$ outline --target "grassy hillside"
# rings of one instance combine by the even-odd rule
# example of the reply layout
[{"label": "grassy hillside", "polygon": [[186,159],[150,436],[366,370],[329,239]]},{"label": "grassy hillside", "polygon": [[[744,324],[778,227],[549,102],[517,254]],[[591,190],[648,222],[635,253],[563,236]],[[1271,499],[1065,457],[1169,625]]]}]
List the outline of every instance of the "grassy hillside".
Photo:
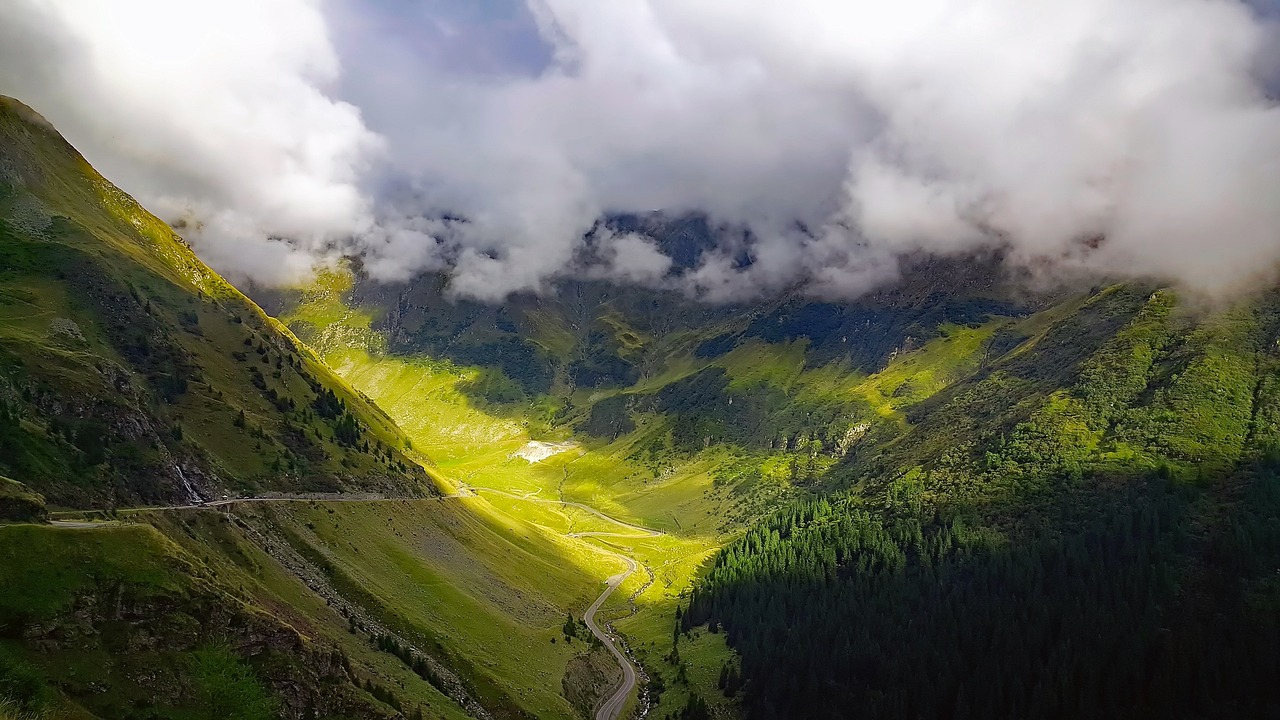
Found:
[{"label": "grassy hillside", "polygon": [[[699,633],[673,654],[671,624],[693,583],[718,549],[786,499],[820,490],[868,433],[883,426],[906,427],[909,408],[970,375],[1029,335],[1025,309],[1004,301],[949,298],[933,290],[945,272],[923,266],[916,286],[905,285],[868,302],[865,313],[824,306],[814,316],[804,304],[776,301],[753,308],[708,308],[668,297],[585,284],[562,289],[554,298],[518,298],[501,308],[444,300],[430,278],[399,287],[383,287],[361,279],[357,265],[323,273],[313,284],[291,291],[261,292],[262,301],[355,387],[385,408],[455,487],[474,490],[502,515],[538,527],[578,553],[593,547],[633,558],[644,568],[626,583],[611,613],[650,675],[658,716],[680,711],[698,694],[721,712],[733,712],[734,702],[717,690],[718,674],[733,659],[720,634]],[[617,526],[571,503],[662,533],[659,537]],[[899,332],[867,332],[869,313],[894,319]],[[635,614],[624,600],[634,593]]]},{"label": "grassy hillside", "polygon": [[187,552],[151,527],[116,525],[87,530],[11,524],[0,528],[0,571],[6,580],[0,588],[0,694],[15,712],[67,718],[261,718],[368,718],[393,716],[390,710],[355,684],[365,670],[334,645],[309,637],[249,603],[247,595],[197,556]]},{"label": "grassy hillside", "polygon": [[1214,717],[1269,717],[1280,705],[1272,682],[1277,660],[1277,488],[1276,370],[1280,309],[1275,291],[1218,310],[1181,306],[1173,293],[1129,286],[1108,288],[1034,322],[1022,346],[906,411],[904,424],[882,424],[830,474],[849,491],[788,506],[723,551],[682,618],[681,628],[723,626],[730,644],[740,652],[748,706],[757,717],[843,717],[851,706],[870,717]]},{"label": "grassy hillside", "polygon": [[[16,596],[5,634],[11,683],[1,695],[30,708],[106,717],[201,717],[200,712],[311,716],[306,697],[335,682],[356,716],[576,717],[609,688],[582,685],[603,671],[581,625],[566,635],[565,617],[582,611],[625,564],[615,552],[497,510],[481,497],[414,503],[254,504],[214,511],[117,512],[135,526],[7,528],[4,577],[30,593]],[[57,506],[105,507],[176,503],[260,491],[380,491],[396,496],[424,495],[434,489],[418,465],[434,434],[420,427],[418,449],[387,415],[340,378],[293,335],[202,265],[177,235],[102,178],[31,110],[6,99],[0,107],[0,317],[0,470],[26,483],[5,482],[5,498],[34,510],[42,493]],[[145,596],[128,617],[137,630],[118,631],[119,618],[82,613],[115,591]],[[259,625],[298,654],[296,664],[260,651],[239,630]],[[69,625],[95,637],[82,657],[70,648]],[[21,563],[36,545],[54,553],[46,567]],[[51,599],[39,612],[20,604],[43,593]],[[347,710],[316,704],[319,715],[339,717]],[[52,629],[53,640],[32,629],[37,621]]]},{"label": "grassy hillside", "polygon": [[[1183,304],[1172,291],[1136,284],[1026,294],[1003,273],[998,257],[906,258],[901,280],[857,301],[837,305],[790,293],[749,306],[711,307],[649,290],[578,280],[495,307],[446,297],[440,275],[386,287],[363,276],[357,259],[323,272],[306,287],[255,292],[276,322],[201,264],[176,234],[99,176],[27,107],[0,101],[0,461],[0,518],[41,520],[44,505],[90,507],[159,505],[261,490],[383,491],[390,499],[283,500],[113,513],[127,525],[0,526],[0,701],[75,717],[299,717],[568,718],[590,716],[618,671],[578,619],[613,576],[635,567],[601,609],[648,677],[629,707],[657,717],[847,717],[1006,717],[1172,715],[1180,706],[1255,715],[1277,707],[1263,680],[1275,675],[1276,470],[1280,449],[1280,294],[1209,308]],[[705,223],[647,218],[635,227],[695,260]]]},{"label": "grassy hillside", "polygon": [[[1136,285],[1105,287],[1014,304],[991,276],[969,275],[977,287],[940,290],[948,270],[926,263],[882,295],[840,307],[786,299],[733,313],[646,304],[624,290],[602,298],[590,285],[496,309],[441,302],[419,284],[382,289],[340,271],[305,290],[272,298],[284,320],[314,343],[345,378],[382,404],[460,485],[475,488],[503,513],[637,559],[653,583],[636,586],[638,612],[617,622],[663,693],[657,713],[701,713],[700,695],[714,713],[733,712],[736,697],[764,716],[842,715],[853,702],[889,716],[937,710],[939,696],[979,716],[1000,704],[934,672],[940,685],[920,690],[873,657],[910,622],[954,623],[954,608],[934,608],[925,585],[939,572],[977,573],[996,586],[1051,582],[1008,570],[1008,563],[1077,563],[1061,549],[1082,543],[1101,565],[1070,565],[1088,587],[1078,601],[1091,611],[1122,615],[1113,602],[1135,609],[1134,623],[1152,623],[1151,607],[1190,604],[1227,615],[1233,633],[1269,627],[1255,622],[1271,591],[1249,579],[1257,604],[1239,612],[1220,594],[1227,578],[1214,579],[1194,601],[1185,591],[1131,584],[1131,554],[1112,557],[1107,538],[1156,520],[1151,543],[1135,549],[1185,587],[1216,571],[1197,555],[1196,545],[1234,531],[1221,524],[1234,514],[1262,520],[1271,510],[1241,500],[1266,491],[1267,476],[1254,469],[1277,445],[1274,399],[1276,300],[1271,294],[1219,309],[1180,304],[1174,292]],[[593,538],[595,517],[553,502],[578,502],[665,535]],[[906,707],[891,693],[869,704],[878,682],[865,679],[832,694],[833,673],[866,672],[919,703]],[[956,588],[976,618],[997,618],[1004,599]],[[969,635],[936,635],[957,670]],[[824,617],[868,627],[867,652]],[[1265,523],[1240,526],[1249,544],[1268,536]],[[501,361],[512,343],[524,344],[518,370]],[[1035,637],[1041,623],[1070,622],[1040,618],[1011,637]],[[1271,555],[1248,552],[1244,562],[1268,565]],[[919,574],[919,580],[892,580],[896,567]],[[1124,700],[1100,690],[1097,701],[1123,707]],[[909,617],[885,603],[894,598],[917,612]],[[1026,650],[1011,638],[1008,653]]]},{"label": "grassy hillside", "polygon": [[[603,589],[600,580],[622,569],[620,557],[569,540],[560,533],[497,511],[481,498],[441,498],[428,500],[247,502],[219,508],[120,512],[118,521],[85,527],[0,526],[0,570],[11,584],[9,597],[0,597],[0,644],[13,662],[0,666],[0,695],[26,710],[85,712],[84,717],[201,717],[203,663],[210,662],[244,686],[211,717],[258,717],[248,706],[259,702],[269,717],[314,717],[575,718],[582,712],[568,697],[597,695],[608,688],[575,686],[573,668],[595,653],[581,622],[567,635],[566,615],[580,613]],[[49,548],[38,561],[28,550]]]},{"label": "grassy hillside", "polygon": [[333,491],[356,488],[415,494],[426,491],[426,477],[407,455],[407,439],[384,414],[328,371],[292,335],[199,261],[179,236],[101,176],[38,115],[15,100],[0,97],[0,470],[64,506],[181,502],[264,489]]},{"label": "grassy hillside", "polygon": [[45,519],[47,515],[44,498],[38,494],[32,492],[24,485],[0,475],[0,521],[39,521]]},{"label": "grassy hillside", "polygon": [[568,641],[562,630],[567,614],[580,614],[602,589],[598,580],[622,569],[618,559],[566,541],[558,534],[494,511],[481,499],[459,498],[411,503],[343,503],[292,506],[270,517],[270,524],[291,534],[291,541],[322,565],[333,583],[391,627],[428,648],[463,677],[478,699],[497,716],[574,717],[575,713],[560,691],[567,664],[585,650],[585,643]]}]

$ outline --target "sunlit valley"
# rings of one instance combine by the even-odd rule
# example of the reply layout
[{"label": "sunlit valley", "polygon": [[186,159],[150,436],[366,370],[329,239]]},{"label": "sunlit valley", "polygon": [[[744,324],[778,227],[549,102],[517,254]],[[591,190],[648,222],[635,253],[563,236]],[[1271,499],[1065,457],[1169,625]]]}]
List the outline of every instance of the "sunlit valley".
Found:
[{"label": "sunlit valley", "polygon": [[[1151,21],[1202,54],[1203,74],[1183,74],[1182,59],[1133,41],[1119,4],[1098,0],[1088,12],[1043,5],[1073,39],[1096,40],[1131,61],[1080,100],[1096,61],[1075,46],[1054,49],[1024,106],[991,89],[981,131],[947,90],[963,88],[1023,88],[1021,75],[973,49],[1003,23],[965,25],[946,11],[908,19],[814,2],[787,18],[757,4],[695,12],[641,1],[624,17],[566,2],[396,10],[349,2],[173,8],[129,0],[116,16],[16,0],[11,20],[0,17],[0,94],[0,146],[0,720],[716,719],[1267,718],[1280,716],[1280,223],[1272,210],[1280,124],[1265,77],[1218,50],[1241,38],[1263,58],[1271,15],[1255,3],[1175,0],[1184,17]],[[184,18],[209,28],[189,44],[158,36],[175,68],[142,63],[115,23],[155,14],[156,31]],[[388,108],[415,107],[400,72],[458,106],[401,127]],[[799,19],[849,30],[840,47],[794,45]],[[369,69],[411,49],[432,57],[431,68]],[[165,79],[193,71],[209,98]],[[341,84],[327,62],[379,82]],[[1052,24],[1026,19],[1029,37],[1054,36]],[[240,34],[240,16],[278,35]],[[1158,114],[1189,120],[1145,133]],[[885,29],[881,38],[850,30],[857,20]],[[944,5],[1006,13],[983,0]],[[576,102],[592,124],[559,114]],[[1204,183],[1185,181],[1194,154]]]}]

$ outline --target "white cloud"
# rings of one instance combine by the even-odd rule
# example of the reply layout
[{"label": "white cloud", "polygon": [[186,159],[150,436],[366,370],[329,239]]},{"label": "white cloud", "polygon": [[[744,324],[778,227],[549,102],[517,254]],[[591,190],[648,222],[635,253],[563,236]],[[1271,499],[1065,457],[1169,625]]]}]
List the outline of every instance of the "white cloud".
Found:
[{"label": "white cloud", "polygon": [[652,286],[661,284],[673,266],[673,259],[663,253],[652,239],[633,233],[618,234],[603,231],[595,241],[602,263],[593,269],[602,277],[615,279],[625,282]]},{"label": "white cloud", "polygon": [[[7,0],[6,17],[29,18],[24,46],[0,45],[0,91],[16,95],[41,111],[108,176],[168,219],[186,216],[203,223],[203,231],[191,239],[214,264],[273,280],[307,269],[311,253],[323,254],[334,243],[371,225],[372,206],[357,184],[363,171],[382,148],[381,140],[364,126],[358,109],[324,92],[336,79],[340,64],[329,41],[326,21],[317,2],[305,0],[174,2],[158,0]],[[269,241],[271,237],[290,237],[290,244]]]},{"label": "white cloud", "polygon": [[[48,41],[0,43],[0,91],[22,95],[42,110],[112,176],[162,212],[192,211],[214,228],[201,250],[218,264],[268,276],[352,246],[365,250],[374,275],[399,280],[419,269],[450,268],[453,292],[495,301],[516,290],[543,290],[555,276],[588,273],[683,290],[712,300],[740,298],[802,284],[824,295],[855,295],[896,272],[896,254],[919,250],[948,253],[1007,243],[1014,262],[1168,276],[1211,291],[1272,271],[1280,255],[1280,118],[1260,79],[1277,57],[1272,29],[1236,0],[902,0],[802,0],[784,5],[767,0],[530,0],[529,21],[551,46],[549,65],[505,66],[484,52],[484,23],[468,8],[429,24],[419,11],[374,22],[385,7],[367,0],[188,2],[14,0]],[[583,268],[584,237],[604,214],[703,211],[720,225],[751,228],[747,247],[738,235],[675,281],[655,244],[626,234],[601,245],[596,269]],[[501,12],[500,43],[508,47],[524,21],[513,0]],[[465,217],[465,223],[440,223],[445,213]]]}]

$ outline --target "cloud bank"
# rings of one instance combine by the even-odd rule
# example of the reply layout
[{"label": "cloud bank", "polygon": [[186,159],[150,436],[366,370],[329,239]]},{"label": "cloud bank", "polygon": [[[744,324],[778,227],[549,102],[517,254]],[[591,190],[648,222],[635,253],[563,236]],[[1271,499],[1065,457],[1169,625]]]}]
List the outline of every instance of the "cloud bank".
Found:
[{"label": "cloud bank", "polygon": [[358,185],[385,148],[383,140],[364,126],[358,109],[327,94],[341,67],[328,36],[328,23],[318,4],[305,0],[219,0],[215,2],[167,2],[148,0],[6,0],[0,27],[0,92],[19,97],[42,113],[105,174],[166,220],[189,220],[185,233],[212,264],[274,281],[307,272],[316,256],[324,256],[340,239],[371,231],[375,201]]},{"label": "cloud bank", "polygon": [[[1210,292],[1274,273],[1280,250],[1280,113],[1268,89],[1277,83],[1274,10],[1230,0],[946,0],[769,2],[765,0],[494,0],[429,0],[401,10],[368,0],[161,3],[155,0],[7,0],[17,9],[0,27],[0,92],[18,95],[42,111],[105,172],[163,216],[202,222],[193,242],[216,267],[267,281],[286,279],[339,252],[362,252],[374,277],[399,281],[425,269],[449,272],[452,292],[493,301],[573,274],[664,287],[714,301],[736,299],[799,285],[824,296],[851,297],[892,276],[902,252],[956,253],[1000,245],[1012,261],[1032,267],[1164,276]],[[649,238],[599,227],[604,216],[657,211],[704,214],[729,231],[692,268],[679,268]]]}]

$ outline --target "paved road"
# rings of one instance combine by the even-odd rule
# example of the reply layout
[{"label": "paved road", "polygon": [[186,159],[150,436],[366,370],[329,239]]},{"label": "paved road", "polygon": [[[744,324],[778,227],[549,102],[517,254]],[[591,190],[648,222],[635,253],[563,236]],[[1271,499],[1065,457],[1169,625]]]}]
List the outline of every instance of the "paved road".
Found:
[{"label": "paved road", "polygon": [[[591,632],[604,644],[623,670],[623,682],[596,712],[596,720],[617,720],[637,682],[637,671],[625,654],[619,649],[614,641],[595,621],[596,613],[623,582],[638,570],[638,565],[632,558],[616,553],[610,553],[628,563],[628,569],[609,578],[605,589],[584,613],[583,619]],[[580,503],[539,498],[531,494],[521,495],[489,488],[467,487],[447,497],[451,498],[472,496],[479,491],[495,493],[522,500],[577,508],[632,531],[628,533],[597,531],[566,534],[570,537],[602,537],[629,538],[662,536],[661,532],[615,519],[594,508]],[[246,502],[303,502],[307,501],[330,502],[338,501],[353,502],[369,502],[385,498],[355,497],[275,496],[219,500],[200,504],[137,508],[137,510],[168,511],[216,508]],[[113,521],[52,520],[51,524],[59,527],[79,529],[93,529],[118,524]]]},{"label": "paved road", "polygon": [[[604,531],[596,531],[576,533],[567,533],[567,537],[616,537],[620,538],[635,537],[661,537],[662,532],[625,522],[609,516],[595,508],[581,503],[559,500],[551,500],[538,497],[532,492],[521,495],[501,490],[479,487],[473,487],[467,486],[466,490],[472,493],[479,492],[493,493],[525,501],[564,506],[577,508],[606,521],[636,531],[634,535]],[[466,496],[464,491],[447,497],[461,497]]]},{"label": "paved road", "polygon": [[598,626],[595,620],[595,614],[612,593],[632,574],[637,571],[637,564],[633,559],[619,555],[629,566],[627,570],[608,579],[606,588],[585,612],[582,618],[590,630],[607,648],[622,668],[624,676],[622,683],[613,694],[596,712],[596,720],[616,720],[621,713],[630,694],[637,684],[637,673],[630,661],[618,648],[611,637]]},{"label": "paved road", "polygon": [[[618,587],[638,569],[638,564],[632,558],[616,553],[609,553],[627,562],[628,569],[609,578],[605,589],[582,616],[589,629],[607,648],[623,670],[623,682],[596,712],[596,720],[616,720],[620,715],[630,695],[637,683],[637,671],[625,654],[620,651],[613,640],[595,621],[596,613]],[[540,498],[535,495],[536,491],[520,495],[501,490],[468,486],[449,497],[464,497],[480,492],[494,493],[520,500],[578,508],[602,519],[633,531],[629,533],[598,531],[567,533],[568,537],[605,537],[624,538],[657,537],[664,534],[658,531],[618,520],[596,509],[581,503]]]},{"label": "paved road", "polygon": [[[331,495],[311,494],[282,494],[274,496],[231,498],[196,504],[161,506],[142,506],[117,509],[121,512],[192,510],[223,507],[240,503],[257,502],[376,502],[426,498],[388,498],[380,495],[368,494],[335,494]],[[112,521],[96,522],[52,519],[51,524],[63,527],[88,528],[99,527]]]},{"label": "paved road", "polygon": [[102,527],[117,525],[112,521],[97,521],[99,522],[86,521],[52,520],[50,524],[58,527],[78,529],[94,529]]}]

